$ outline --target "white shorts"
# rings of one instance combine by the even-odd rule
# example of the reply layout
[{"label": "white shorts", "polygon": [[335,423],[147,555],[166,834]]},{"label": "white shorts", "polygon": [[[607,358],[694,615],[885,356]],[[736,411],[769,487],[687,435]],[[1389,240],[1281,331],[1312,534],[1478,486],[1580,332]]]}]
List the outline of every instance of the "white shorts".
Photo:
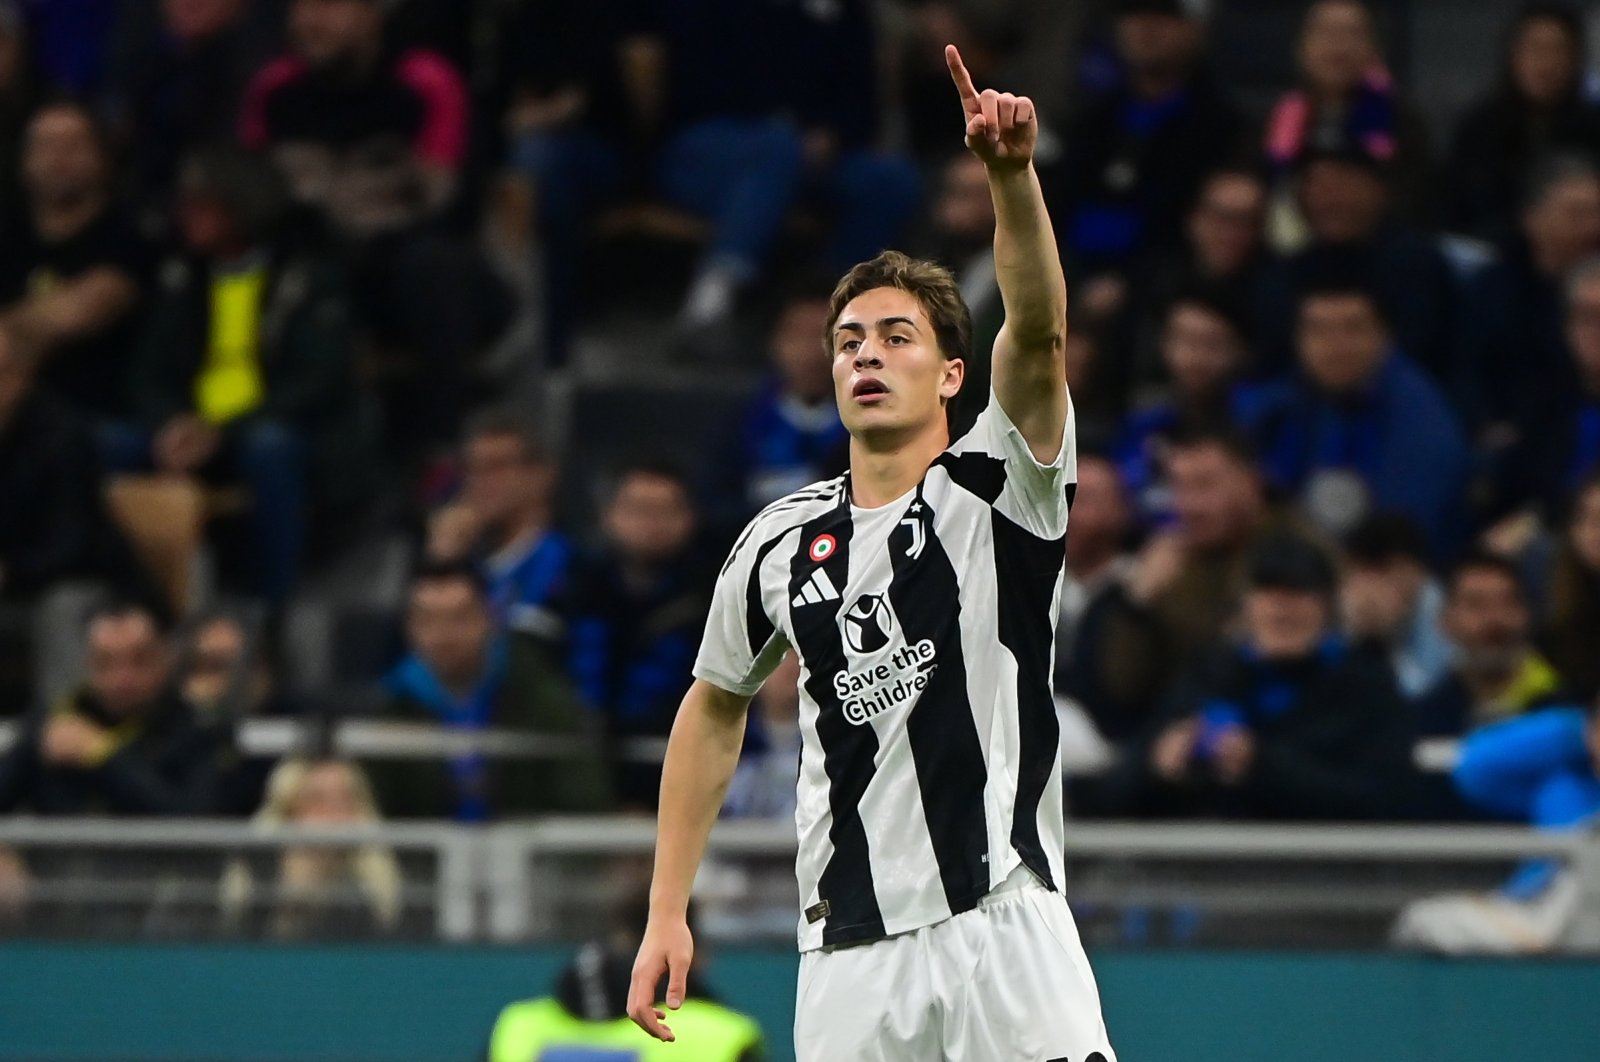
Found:
[{"label": "white shorts", "polygon": [[801,957],[795,1038],[798,1062],[1116,1062],[1101,1014],[1097,989],[1066,900],[1020,869],[972,910],[918,930],[867,944],[809,951]]}]

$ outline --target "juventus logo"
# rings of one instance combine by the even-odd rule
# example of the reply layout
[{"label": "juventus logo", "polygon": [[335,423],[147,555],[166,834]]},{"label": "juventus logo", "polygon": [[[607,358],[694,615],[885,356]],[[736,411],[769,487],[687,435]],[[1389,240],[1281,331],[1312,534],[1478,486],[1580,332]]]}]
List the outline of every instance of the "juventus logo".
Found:
[{"label": "juventus logo", "polygon": [[[906,549],[905,555],[913,559],[918,558],[925,548],[926,542],[926,529],[923,521],[918,515],[910,515],[900,521],[900,526],[909,527],[911,540]],[[922,502],[917,501],[909,508],[912,514],[919,514],[923,508]]]}]

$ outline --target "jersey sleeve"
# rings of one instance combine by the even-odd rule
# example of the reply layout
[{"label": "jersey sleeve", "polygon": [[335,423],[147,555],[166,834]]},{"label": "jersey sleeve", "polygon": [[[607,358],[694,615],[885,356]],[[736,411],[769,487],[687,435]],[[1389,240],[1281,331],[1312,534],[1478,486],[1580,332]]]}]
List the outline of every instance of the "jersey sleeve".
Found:
[{"label": "jersey sleeve", "polygon": [[743,532],[717,578],[701,646],[693,670],[694,676],[731,693],[749,697],[757,691],[788,649],[788,642],[766,609],[761,578],[761,567],[769,551],[760,534],[760,516]]},{"label": "jersey sleeve", "polygon": [[[1065,534],[1070,493],[1077,476],[1075,412],[1069,400],[1060,449],[1051,463],[1041,463],[1035,458],[1027,442],[991,391],[987,405],[977,418],[971,429],[947,450],[956,479],[969,478],[992,505],[1010,520],[1038,536],[1054,539]],[[960,471],[975,464],[980,466],[963,476]],[[998,475],[988,474],[991,467]]]}]

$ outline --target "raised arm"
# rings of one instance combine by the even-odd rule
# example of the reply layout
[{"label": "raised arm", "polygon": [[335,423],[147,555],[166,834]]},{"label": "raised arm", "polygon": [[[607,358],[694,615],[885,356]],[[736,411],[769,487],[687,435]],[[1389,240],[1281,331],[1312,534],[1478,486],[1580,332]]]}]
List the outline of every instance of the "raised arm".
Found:
[{"label": "raised arm", "polygon": [[995,343],[991,382],[1002,409],[1023,435],[1036,459],[1051,463],[1060,451],[1067,413],[1065,353],[1067,330],[1065,281],[1053,232],[1032,160],[1038,133],[1038,118],[1031,99],[991,90],[977,91],[956,47],[946,46],[946,60],[965,112],[967,147],[985,164],[996,215],[994,246],[997,277],[1006,317]]}]

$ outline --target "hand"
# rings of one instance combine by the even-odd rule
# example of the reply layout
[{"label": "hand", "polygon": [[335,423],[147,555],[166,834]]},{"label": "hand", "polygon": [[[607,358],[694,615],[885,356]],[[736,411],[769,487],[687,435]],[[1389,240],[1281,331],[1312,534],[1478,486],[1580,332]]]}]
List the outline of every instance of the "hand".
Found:
[{"label": "hand", "polygon": [[1186,559],[1186,551],[1181,538],[1174,532],[1163,532],[1151,538],[1141,551],[1126,584],[1127,593],[1136,604],[1147,605],[1163,594],[1177,579],[1182,572]]},{"label": "hand", "polygon": [[1161,733],[1151,751],[1150,765],[1157,775],[1168,782],[1179,782],[1188,774],[1199,732],[1199,720],[1191,717],[1174,724]]},{"label": "hand", "polygon": [[41,741],[41,753],[45,762],[61,766],[90,767],[101,761],[108,750],[110,737],[107,731],[76,714],[69,713],[53,717],[46,725]]},{"label": "hand", "polygon": [[215,453],[220,442],[220,436],[216,429],[192,414],[182,414],[169,420],[157,434],[154,444],[155,463],[161,471],[176,474],[190,474],[207,462]]},{"label": "hand", "polygon": [[977,91],[956,47],[948,44],[945,50],[947,66],[960,95],[966,120],[966,146],[991,170],[1021,170],[1031,164],[1038,134],[1038,120],[1032,99],[992,90]]},{"label": "hand", "polygon": [[1514,559],[1526,550],[1541,530],[1540,520],[1536,513],[1523,509],[1504,518],[1482,534],[1481,541],[1483,548],[1492,553]]},{"label": "hand", "polygon": [[1237,786],[1247,778],[1253,764],[1255,744],[1252,732],[1244,726],[1230,726],[1218,733],[1212,744],[1210,759],[1216,779],[1224,786]]},{"label": "hand", "polygon": [[463,503],[455,503],[437,510],[429,519],[426,552],[430,559],[445,561],[459,561],[470,555],[482,534],[482,522],[475,510]]},{"label": "hand", "polygon": [[646,929],[634,967],[628,1001],[628,1013],[632,1020],[654,1038],[667,1042],[675,1042],[675,1033],[663,1022],[667,1014],[656,1007],[656,990],[663,972],[669,976],[665,1003],[669,1009],[676,1010],[682,1005],[686,992],[686,979],[693,955],[693,940],[687,922],[681,918],[664,924],[652,918]]}]

